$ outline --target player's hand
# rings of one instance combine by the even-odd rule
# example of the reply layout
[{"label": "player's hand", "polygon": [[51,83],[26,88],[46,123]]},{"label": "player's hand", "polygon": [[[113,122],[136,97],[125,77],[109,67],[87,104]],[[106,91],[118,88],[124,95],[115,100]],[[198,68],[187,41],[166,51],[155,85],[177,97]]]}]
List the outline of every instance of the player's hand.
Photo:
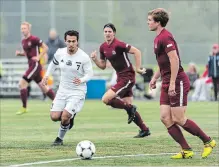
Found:
[{"label": "player's hand", "polygon": [[17,50],[16,50],[15,54],[16,56],[20,56],[21,55],[21,51]]},{"label": "player's hand", "polygon": [[171,82],[173,83],[170,83],[168,92],[169,96],[175,96],[176,95],[175,88],[175,82]]},{"label": "player's hand", "polygon": [[80,78],[75,78],[74,77],[73,82],[75,85],[80,85],[81,83],[81,82]]},{"label": "player's hand", "polygon": [[149,84],[150,91],[151,90],[156,88],[156,79],[154,78],[152,78]]},{"label": "player's hand", "polygon": [[30,58],[36,62],[40,61],[39,60],[39,57],[37,56]]},{"label": "player's hand", "polygon": [[144,68],[138,68],[140,69],[136,69],[136,72],[140,74],[145,74],[146,73],[146,69]]},{"label": "player's hand", "polygon": [[42,79],[42,83],[45,87],[46,86],[48,82],[48,78],[50,77],[46,76]]},{"label": "player's hand", "polygon": [[90,56],[93,61],[95,61],[97,58],[97,51],[96,50],[92,52]]}]

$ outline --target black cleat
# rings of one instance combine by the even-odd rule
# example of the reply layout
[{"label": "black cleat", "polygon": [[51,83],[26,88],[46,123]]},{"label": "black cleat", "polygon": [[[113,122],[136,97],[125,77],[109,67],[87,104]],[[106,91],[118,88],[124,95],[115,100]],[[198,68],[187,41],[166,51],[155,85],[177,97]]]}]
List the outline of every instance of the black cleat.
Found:
[{"label": "black cleat", "polygon": [[138,135],[134,136],[134,138],[142,138],[150,135],[151,134],[149,129],[145,131],[144,130],[140,130]]},{"label": "black cleat", "polygon": [[128,116],[129,114],[128,119],[128,124],[129,124],[134,120],[136,111],[137,109],[137,107],[133,105],[132,108],[131,107],[128,111],[127,109]]},{"label": "black cleat", "polygon": [[58,137],[57,137],[53,143],[52,142],[52,146],[58,146],[63,145],[63,140]]}]

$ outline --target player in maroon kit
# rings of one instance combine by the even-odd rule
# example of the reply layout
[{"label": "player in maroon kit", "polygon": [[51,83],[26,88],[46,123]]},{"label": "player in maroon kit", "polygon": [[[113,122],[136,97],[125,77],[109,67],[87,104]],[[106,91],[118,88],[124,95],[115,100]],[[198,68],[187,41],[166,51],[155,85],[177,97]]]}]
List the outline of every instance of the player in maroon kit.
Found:
[{"label": "player in maroon kit", "polygon": [[[21,100],[23,104],[23,107],[15,114],[22,114],[27,112],[27,88],[29,83],[33,80],[38,84],[41,89],[49,98],[53,100],[55,96],[54,92],[48,87],[43,84],[42,85],[41,79],[42,81],[41,73],[42,67],[39,62],[40,58],[47,52],[47,47],[38,37],[31,35],[30,30],[31,30],[31,26],[32,25],[27,22],[23,22],[21,25],[21,31],[24,37],[22,41],[23,51],[16,51],[16,55],[19,56],[26,56],[28,60],[28,68],[19,83],[20,93]],[[42,47],[42,51],[39,55],[39,48]]]},{"label": "player in maroon kit", "polygon": [[106,63],[108,59],[117,73],[117,83],[113,86],[106,92],[102,98],[102,101],[107,105],[109,105],[115,108],[124,109],[127,111],[128,117],[128,125],[133,121],[141,129],[136,137],[137,138],[141,138],[150,135],[149,128],[145,124],[142,119],[140,115],[136,110],[136,106],[132,105],[133,97],[132,88],[135,83],[135,72],[129,59],[127,53],[134,54],[136,63],[136,71],[140,74],[145,73],[145,69],[141,67],[141,53],[138,49],[115,38],[116,30],[115,26],[111,23],[104,25],[104,35],[105,41],[100,47],[100,58],[98,60],[96,50],[91,55],[91,57],[95,63],[98,67],[104,70],[106,67]]},{"label": "player in maroon kit", "polygon": [[155,89],[156,81],[161,75],[162,80],[162,84],[160,100],[160,108],[161,120],[168,130],[168,132],[173,139],[181,145],[183,151],[171,157],[174,159],[191,158],[194,154],[191,148],[188,144],[183,135],[179,127],[180,126],[185,130],[191,134],[198,137],[203,141],[204,145],[204,150],[202,154],[202,158],[206,158],[212,151],[213,147],[216,147],[216,142],[204,133],[196,123],[186,117],[185,114],[187,103],[187,96],[189,91],[190,85],[189,80],[183,69],[181,65],[177,43],[172,35],[165,27],[168,22],[169,18],[168,14],[163,8],[159,8],[153,10],[148,13],[148,21],[147,21],[150,31],[155,31],[157,36],[154,41],[154,51],[158,63],[159,69],[155,74],[150,83],[150,87]]}]

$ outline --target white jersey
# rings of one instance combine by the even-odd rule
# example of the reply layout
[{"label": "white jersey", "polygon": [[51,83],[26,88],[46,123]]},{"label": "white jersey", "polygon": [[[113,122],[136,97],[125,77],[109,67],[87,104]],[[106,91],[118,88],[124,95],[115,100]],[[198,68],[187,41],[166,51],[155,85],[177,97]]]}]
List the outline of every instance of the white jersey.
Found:
[{"label": "white jersey", "polygon": [[[70,95],[81,96],[85,97],[87,90],[86,82],[93,76],[93,72],[92,65],[90,58],[84,51],[79,48],[78,49],[76,53],[70,56],[67,52],[67,47],[65,48],[58,49],[54,55],[53,61],[50,63],[45,76],[49,76],[51,72],[53,72],[56,68],[60,68],[61,74],[59,88],[57,93],[60,95],[60,94],[65,95]],[[74,78],[78,78],[80,79],[82,83],[80,85],[76,85],[72,82]]]}]

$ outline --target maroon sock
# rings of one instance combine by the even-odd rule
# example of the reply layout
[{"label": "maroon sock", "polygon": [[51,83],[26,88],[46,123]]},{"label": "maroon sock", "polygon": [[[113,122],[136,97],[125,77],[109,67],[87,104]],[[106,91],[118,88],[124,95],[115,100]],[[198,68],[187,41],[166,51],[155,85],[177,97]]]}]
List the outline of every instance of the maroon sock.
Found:
[{"label": "maroon sock", "polygon": [[132,107],[132,105],[124,102],[121,100],[117,98],[113,98],[113,99],[109,101],[107,105],[109,105],[115,108],[123,109],[128,110]]},{"label": "maroon sock", "polygon": [[148,128],[143,121],[139,113],[136,111],[134,120],[133,121],[141,130],[146,131],[148,130]]},{"label": "maroon sock", "polygon": [[188,144],[183,135],[181,129],[178,127],[179,126],[175,124],[173,125],[172,126],[168,128],[168,132],[174,140],[178,143],[179,143],[183,150],[184,149],[191,149],[191,148]]},{"label": "maroon sock", "polygon": [[210,137],[205,134],[196,123],[191,120],[187,119],[186,123],[182,126],[184,129],[185,130],[193,135],[198,137],[205,143],[211,140]]},{"label": "maroon sock", "polygon": [[48,89],[50,90],[45,94],[52,100],[54,100],[55,96],[55,94],[52,89]]},{"label": "maroon sock", "polygon": [[27,104],[27,97],[28,93],[26,87],[25,89],[21,89],[20,92],[20,97],[24,108],[26,108]]}]

